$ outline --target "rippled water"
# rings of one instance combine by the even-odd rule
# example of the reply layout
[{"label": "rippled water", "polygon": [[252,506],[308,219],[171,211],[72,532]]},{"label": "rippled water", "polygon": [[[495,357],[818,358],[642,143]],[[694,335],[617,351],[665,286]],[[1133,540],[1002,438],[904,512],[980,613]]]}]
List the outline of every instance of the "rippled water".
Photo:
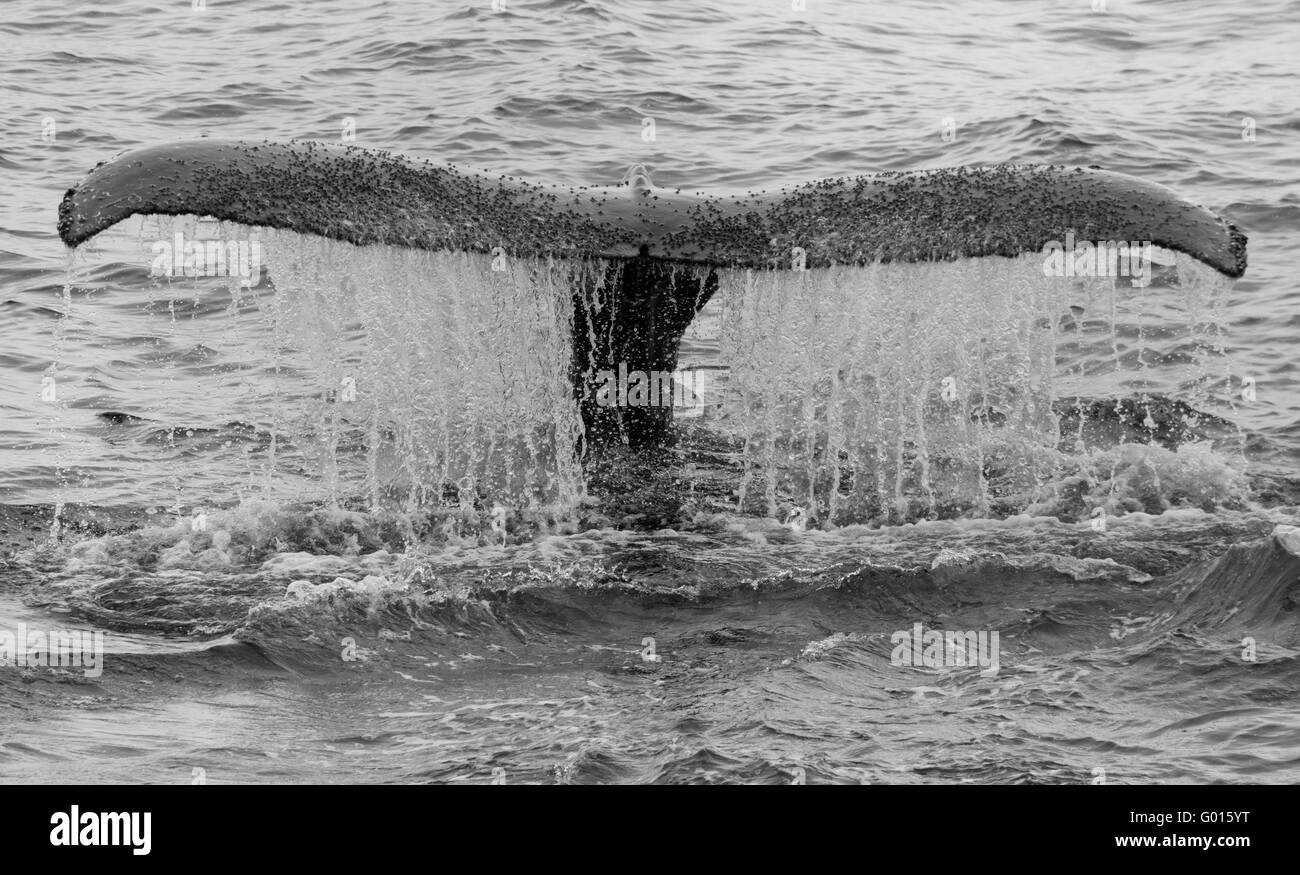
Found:
[{"label": "rippled water", "polygon": [[[1295,781],[1300,745],[1296,706],[1300,558],[1290,525],[1299,517],[1293,469],[1300,433],[1293,306],[1300,223],[1294,144],[1300,123],[1294,88],[1300,3],[1272,0],[1249,9],[1115,0],[1008,0],[967,4],[762,3],[549,3],[255,2],[67,4],[10,0],[0,23],[0,81],[12,113],[0,146],[0,547],[0,627],[105,629],[104,673],[0,668],[0,780],[24,780],[213,781],[1015,781],[1020,782]],[[503,544],[484,514],[434,515],[376,503],[349,478],[384,469],[331,411],[332,363],[310,357],[363,340],[345,335],[284,353],[285,334],[309,325],[285,293],[302,284],[281,266],[252,292],[213,282],[150,280],[147,245],[167,235],[153,220],[125,223],[69,257],[54,233],[58,198],[98,162],[132,146],[196,136],[338,140],[352,118],[357,143],[561,184],[613,184],[640,161],[662,186],[741,189],[853,173],[1004,161],[1094,164],[1156,180],[1238,223],[1250,238],[1250,267],[1213,315],[1224,351],[1208,369],[1189,365],[1197,325],[1173,287],[1116,320],[1085,290],[1054,353],[1056,398],[1159,392],[1228,418],[1234,426],[1208,444],[1067,447],[1043,491],[992,503],[934,500],[905,516],[797,532],[782,522],[800,497],[796,477],[738,509],[733,492],[752,475],[708,421],[681,457],[602,473],[622,496],[557,519],[512,517]],[[999,631],[1000,671],[894,666],[891,636],[921,623],[928,629]],[[702,366],[737,360],[723,296],[686,336],[684,360]],[[1002,269],[966,263],[941,281],[917,267],[906,285],[990,295],[1015,279]],[[436,332],[437,307],[404,322],[392,298],[376,324],[395,337]],[[782,368],[776,342],[745,361],[774,388],[806,364]],[[413,370],[392,381],[390,404],[440,391]],[[1258,385],[1251,403],[1235,392],[1246,375]],[[56,400],[42,401],[43,379],[54,374]]]}]

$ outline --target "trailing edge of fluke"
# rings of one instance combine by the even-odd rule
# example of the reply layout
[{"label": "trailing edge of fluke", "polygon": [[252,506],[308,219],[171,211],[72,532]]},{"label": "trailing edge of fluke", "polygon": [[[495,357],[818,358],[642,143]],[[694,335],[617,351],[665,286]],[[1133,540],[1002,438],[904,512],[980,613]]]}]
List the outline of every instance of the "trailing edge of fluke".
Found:
[{"label": "trailing edge of fluke", "polygon": [[563,187],[498,176],[361,148],[304,141],[260,143],[199,139],[137,149],[100,165],[65,195],[59,210],[59,235],[71,247],[134,214],[196,215],[323,236],[360,245],[385,244],[430,250],[501,251],[514,256],[649,258],[735,268],[789,268],[794,247],[802,248],[805,267],[899,261],[936,261],[1040,251],[1053,240],[1140,241],[1182,252],[1235,279],[1246,268],[1246,239],[1234,225],[1156,183],[1099,169],[1038,165],[995,165],[832,178],[768,191],[709,194],[654,188],[645,172],[632,173],[624,186]]}]

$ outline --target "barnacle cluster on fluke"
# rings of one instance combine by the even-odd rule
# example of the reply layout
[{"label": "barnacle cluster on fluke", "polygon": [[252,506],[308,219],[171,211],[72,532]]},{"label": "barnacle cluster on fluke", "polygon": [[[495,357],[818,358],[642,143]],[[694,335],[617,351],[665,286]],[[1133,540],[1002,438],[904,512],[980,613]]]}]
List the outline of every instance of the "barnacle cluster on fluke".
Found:
[{"label": "barnacle cluster on fluke", "polygon": [[649,257],[727,267],[790,267],[793,247],[805,250],[807,267],[899,261],[936,261],[1037,251],[1071,231],[1081,240],[1145,241],[1192,256],[1230,277],[1241,276],[1246,266],[1246,239],[1234,226],[1158,184],[1105,170],[1041,165],[978,166],[825,179],[769,191],[713,194],[654,188],[643,170],[623,186],[564,187],[493,175],[358,147],[305,141],[256,143],[202,139],[138,149],[101,165],[62,199],[58,233],[72,247],[132,214],[199,215],[314,234],[361,245],[380,243],[424,249],[490,252],[499,246],[510,256]]},{"label": "barnacle cluster on fluke", "polygon": [[[563,188],[350,146],[301,141],[260,143],[199,139],[134,150],[95,168],[60,204],[58,232],[73,247],[133,214],[196,215],[317,235],[358,245],[383,244],[413,248],[558,258],[607,259],[611,307],[592,307],[581,289],[574,292],[576,320],[573,383],[589,438],[658,445],[667,435],[672,410],[658,407],[599,410],[591,403],[592,374],[625,363],[630,370],[673,370],[680,336],[719,284],[713,269],[786,268],[1021,255],[1073,234],[1077,240],[1145,242],[1189,255],[1230,277],[1240,277],[1246,267],[1246,238],[1232,224],[1157,184],[1100,169],[1036,165],[1006,165],[888,173],[820,180],[770,191],[708,194],[656,188],[644,167],[634,167],[621,186]],[[589,335],[604,338],[600,349],[580,345]],[[677,270],[684,263],[700,266],[696,272]]]}]

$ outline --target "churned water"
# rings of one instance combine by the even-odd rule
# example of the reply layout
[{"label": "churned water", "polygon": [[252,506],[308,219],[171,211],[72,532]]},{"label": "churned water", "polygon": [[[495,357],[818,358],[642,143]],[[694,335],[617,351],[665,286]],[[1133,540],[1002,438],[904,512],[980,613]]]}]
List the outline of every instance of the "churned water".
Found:
[{"label": "churned water", "polygon": [[[1300,235],[1294,155],[1297,3],[1189,9],[1176,2],[993,0],[970,4],[763,3],[401,2],[60,4],[19,0],[0,11],[0,70],[12,116],[0,145],[0,631],[100,643],[86,665],[0,667],[0,779],[12,781],[883,782],[1291,782],[1300,771],[1300,505],[1293,463],[1300,445],[1292,296]],[[132,219],[68,255],[54,232],[58,199],[96,163],[137,144],[197,137],[355,139],[355,143],[564,184],[612,184],[643,161],[659,185],[744,190],[832,175],[1001,161],[1095,164],[1159,181],[1237,222],[1251,239],[1248,275],[1233,284],[1186,257],[1156,250],[1149,281],[1044,277],[1041,255],[801,272],[720,272],[720,290],[682,342],[682,366],[709,375],[677,448],[651,457],[614,453],[584,471],[568,452],[581,426],[568,384],[573,288],[604,275],[605,265],[351,246],[279,231],[165,218]],[[248,244],[229,253],[247,279],[149,275],[176,236]]]}]

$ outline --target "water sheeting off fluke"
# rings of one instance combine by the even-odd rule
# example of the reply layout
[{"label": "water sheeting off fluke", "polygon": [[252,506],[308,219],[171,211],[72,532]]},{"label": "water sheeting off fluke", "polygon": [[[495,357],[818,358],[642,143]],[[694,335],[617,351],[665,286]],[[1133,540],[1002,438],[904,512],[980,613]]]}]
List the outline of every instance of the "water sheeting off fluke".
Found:
[{"label": "water sheeting off fluke", "polygon": [[[1129,499],[1086,468],[1098,443],[1089,429],[1064,447],[1059,385],[1075,376],[1060,367],[1060,352],[1066,344],[1092,391],[1083,417],[1110,416],[1118,398],[1133,394],[1139,429],[1144,415],[1177,421],[1150,425],[1150,434],[1176,428],[1190,436],[1184,414],[1153,398],[1175,391],[1202,411],[1224,407],[1225,361],[1219,306],[1229,282],[1182,255],[1177,258],[1183,281],[1161,288],[1134,288],[1127,280],[1044,277],[1041,256],[1016,259],[974,259],[957,262],[806,271],[724,271],[719,296],[721,357],[731,370],[721,426],[744,442],[739,507],[777,517],[793,503],[807,519],[821,524],[1015,512],[1063,487]],[[1143,454],[1171,454],[1146,438],[1139,454],[1115,461],[1113,466],[1145,465],[1156,471]],[[1165,311],[1150,332],[1143,320],[1155,301]]]},{"label": "water sheeting off fluke", "polygon": [[373,494],[409,494],[416,503],[438,503],[449,484],[459,490],[459,503],[555,504],[571,507],[581,495],[581,476],[573,450],[581,427],[568,378],[572,323],[571,290],[581,264],[544,260],[515,260],[495,266],[490,256],[381,247],[361,248],[278,232],[268,240],[268,260],[280,294],[278,319],[284,341],[308,350],[318,382],[329,390],[321,434],[332,441],[350,428],[370,459],[366,488]]},{"label": "water sheeting off fluke", "polygon": [[[295,444],[312,447],[330,491],[340,498],[367,494],[374,506],[393,501],[432,506],[447,501],[461,505],[570,508],[582,497],[582,476],[574,450],[582,426],[569,382],[572,320],[571,293],[583,263],[520,259],[496,262],[489,256],[379,247],[358,247],[286,232],[264,234],[267,263],[278,292],[272,305],[278,347],[304,355],[315,398],[314,411],[287,427]],[[347,459],[365,458],[364,472],[348,474]]]}]

